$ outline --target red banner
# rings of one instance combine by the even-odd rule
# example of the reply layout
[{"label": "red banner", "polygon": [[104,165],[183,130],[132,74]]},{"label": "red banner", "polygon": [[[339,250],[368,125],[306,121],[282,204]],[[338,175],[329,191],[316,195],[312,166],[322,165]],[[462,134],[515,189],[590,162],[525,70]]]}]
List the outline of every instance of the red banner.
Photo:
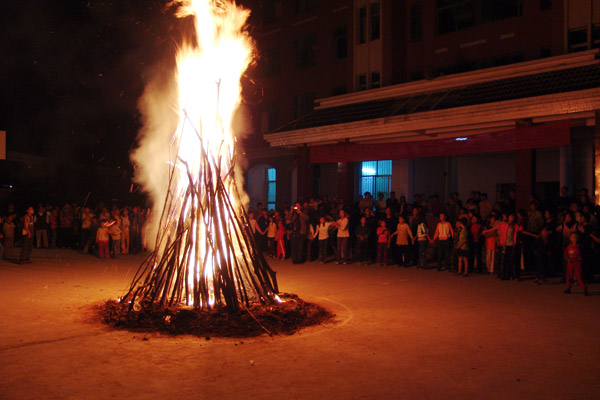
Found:
[{"label": "red banner", "polygon": [[310,163],[348,162],[369,161],[388,159],[403,159],[476,154],[495,152],[503,152],[528,149],[566,146],[570,145],[570,121],[561,121],[535,126],[519,127],[515,129],[458,138],[436,139],[402,143],[362,144],[345,144],[314,146],[310,146]]}]

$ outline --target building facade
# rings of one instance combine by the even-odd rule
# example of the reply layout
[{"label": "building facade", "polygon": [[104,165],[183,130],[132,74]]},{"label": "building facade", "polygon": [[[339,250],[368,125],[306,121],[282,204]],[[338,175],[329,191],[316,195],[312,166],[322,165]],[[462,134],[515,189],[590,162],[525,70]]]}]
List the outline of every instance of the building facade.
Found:
[{"label": "building facade", "polygon": [[[492,200],[497,193],[516,188],[523,206],[532,192],[552,200],[561,185],[588,189],[592,194],[598,186],[598,72],[598,53],[594,49],[600,46],[600,0],[483,1],[479,0],[399,0],[264,1],[252,6],[262,17],[257,29],[263,102],[253,110],[255,131],[267,142],[248,147],[248,189],[252,203],[280,203],[321,195],[339,195],[353,201],[366,186],[383,193],[393,190],[410,198],[417,193],[445,195],[456,191],[464,197],[472,190],[486,191]],[[370,167],[376,161],[388,161],[392,168],[381,167],[382,174]],[[389,182],[386,190],[372,182]]]}]

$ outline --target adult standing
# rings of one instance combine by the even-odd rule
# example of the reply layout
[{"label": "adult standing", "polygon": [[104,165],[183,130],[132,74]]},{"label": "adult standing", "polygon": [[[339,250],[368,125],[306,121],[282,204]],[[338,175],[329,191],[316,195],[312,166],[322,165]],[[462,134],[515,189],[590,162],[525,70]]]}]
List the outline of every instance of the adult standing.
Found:
[{"label": "adult standing", "polygon": [[66,203],[60,212],[59,228],[60,246],[63,247],[72,247],[73,243],[73,232],[74,216],[73,211],[70,204]]},{"label": "adult standing", "polygon": [[356,242],[358,257],[358,261],[366,265],[369,261],[368,248],[368,244],[370,233],[370,228],[367,224],[367,219],[363,216],[360,220],[360,225],[357,226],[355,232],[356,238]]},{"label": "adult standing", "polygon": [[307,224],[309,218],[306,212],[304,212],[299,202],[296,202],[292,210],[291,219],[291,223],[293,227],[292,234],[292,262],[295,264],[299,264],[303,263],[303,254],[304,244],[306,240],[308,231]]},{"label": "adult standing", "polygon": [[19,259],[20,264],[27,263],[31,263],[31,255],[33,239],[34,225],[34,209],[31,205],[27,210],[23,220],[22,241],[22,247]]},{"label": "adult standing", "polygon": [[38,210],[34,217],[34,222],[36,242],[36,248],[42,248],[40,247],[49,248],[48,237],[48,228],[49,224],[45,209],[42,205],[38,205]]},{"label": "adult standing", "polygon": [[317,228],[319,248],[319,260],[321,263],[325,263],[327,256],[327,247],[329,236],[328,231],[333,222],[327,221],[325,216],[321,216]]},{"label": "adult standing", "polygon": [[487,193],[482,193],[480,197],[481,197],[481,199],[479,203],[479,211],[482,221],[483,222],[487,222],[487,220],[489,216],[493,209],[493,206],[489,200],[488,201]]},{"label": "adult standing", "polygon": [[58,226],[59,214],[58,207],[54,206],[49,212],[49,225],[51,236],[51,247],[55,248],[57,247],[58,239]]},{"label": "adult standing", "polygon": [[[420,221],[419,209],[415,207],[412,210],[411,214],[408,218],[408,224],[412,233],[413,237],[416,238],[417,236],[417,232]],[[409,250],[410,254],[409,259],[410,260],[409,264],[416,265],[418,264],[419,250],[419,243],[415,240],[411,246],[409,246]]]},{"label": "adult standing", "polygon": [[414,243],[414,237],[411,230],[409,226],[406,222],[403,215],[398,216],[398,223],[395,232],[390,236],[396,236],[397,254],[397,262],[399,267],[405,266],[404,267],[408,266],[409,254],[409,246]]},{"label": "adult standing", "polygon": [[445,269],[450,270],[450,261],[451,239],[453,238],[454,234],[451,224],[447,220],[447,215],[442,211],[439,215],[439,221],[436,228],[432,242],[437,240],[436,244],[437,250],[438,266],[437,271],[442,271],[442,264]]},{"label": "adult standing", "polygon": [[121,254],[125,254],[125,255],[129,253],[130,241],[130,222],[128,209],[124,208],[122,211],[121,226]]},{"label": "adult standing", "polygon": [[345,210],[341,209],[339,212],[339,218],[336,220],[335,225],[337,228],[337,246],[336,253],[337,265],[342,263],[347,264],[349,259],[349,221],[346,215]]},{"label": "adult standing", "polygon": [[81,218],[81,225],[80,246],[82,250],[86,247],[91,234],[91,227],[93,215],[88,207],[82,207]]},{"label": "adult standing", "polygon": [[4,221],[4,223],[2,226],[2,233],[4,237],[4,258],[12,258],[13,256],[14,241],[15,235],[15,225],[14,220],[15,218],[15,214],[8,214]]}]

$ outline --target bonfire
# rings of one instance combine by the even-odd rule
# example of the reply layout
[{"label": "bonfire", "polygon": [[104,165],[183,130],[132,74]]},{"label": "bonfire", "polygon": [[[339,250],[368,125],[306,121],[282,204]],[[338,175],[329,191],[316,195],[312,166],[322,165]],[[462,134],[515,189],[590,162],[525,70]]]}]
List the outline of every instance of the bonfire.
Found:
[{"label": "bonfire", "polygon": [[[154,249],[140,266],[126,294],[115,304],[110,305],[106,322],[119,323],[140,322],[140,312],[153,324],[158,320],[163,328],[178,318],[188,320],[190,311],[213,315],[224,312],[230,316],[241,312],[249,315],[265,332],[272,333],[265,326],[264,312],[271,313],[266,320],[275,320],[281,326],[281,318],[293,311],[293,325],[301,325],[306,316],[321,318],[330,314],[319,308],[312,308],[292,294],[279,296],[276,275],[256,245],[244,206],[245,195],[236,180],[236,138],[232,121],[242,99],[240,79],[253,58],[253,42],[244,28],[249,12],[226,0],[177,0],[177,17],[193,18],[194,39],[181,45],[177,55],[176,80],[176,105],[169,104],[170,98],[165,95],[163,107],[170,109],[174,107],[177,113],[177,128],[169,134],[168,152],[159,151],[157,156],[168,154],[167,160],[159,160],[161,168],[166,168],[167,186],[162,198],[154,198],[158,225]],[[172,310],[186,310],[185,318]],[[150,159],[143,162],[156,163],[152,153]],[[160,93],[154,101],[160,103]],[[261,319],[255,316],[260,311]]]}]

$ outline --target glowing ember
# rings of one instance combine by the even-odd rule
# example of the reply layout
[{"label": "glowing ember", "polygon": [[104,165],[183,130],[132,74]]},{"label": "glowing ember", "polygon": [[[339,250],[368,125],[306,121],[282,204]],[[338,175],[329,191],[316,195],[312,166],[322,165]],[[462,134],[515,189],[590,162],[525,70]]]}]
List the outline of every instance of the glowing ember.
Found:
[{"label": "glowing ember", "polygon": [[[255,248],[235,178],[235,137],[232,127],[233,116],[241,100],[240,78],[252,60],[253,48],[251,39],[243,29],[249,13],[227,1],[203,0],[175,1],[179,7],[177,16],[194,18],[195,40],[191,43],[184,43],[178,53],[176,75],[178,124],[169,141],[168,161],[162,165],[168,168],[168,190],[155,199],[157,205],[163,205],[154,252],[142,266],[125,298],[162,304],[185,303],[196,307],[237,309],[239,305],[247,305],[251,298],[273,302],[277,287],[274,274],[263,257]],[[168,100],[162,107],[173,108]],[[153,104],[161,102],[155,98]]]}]

